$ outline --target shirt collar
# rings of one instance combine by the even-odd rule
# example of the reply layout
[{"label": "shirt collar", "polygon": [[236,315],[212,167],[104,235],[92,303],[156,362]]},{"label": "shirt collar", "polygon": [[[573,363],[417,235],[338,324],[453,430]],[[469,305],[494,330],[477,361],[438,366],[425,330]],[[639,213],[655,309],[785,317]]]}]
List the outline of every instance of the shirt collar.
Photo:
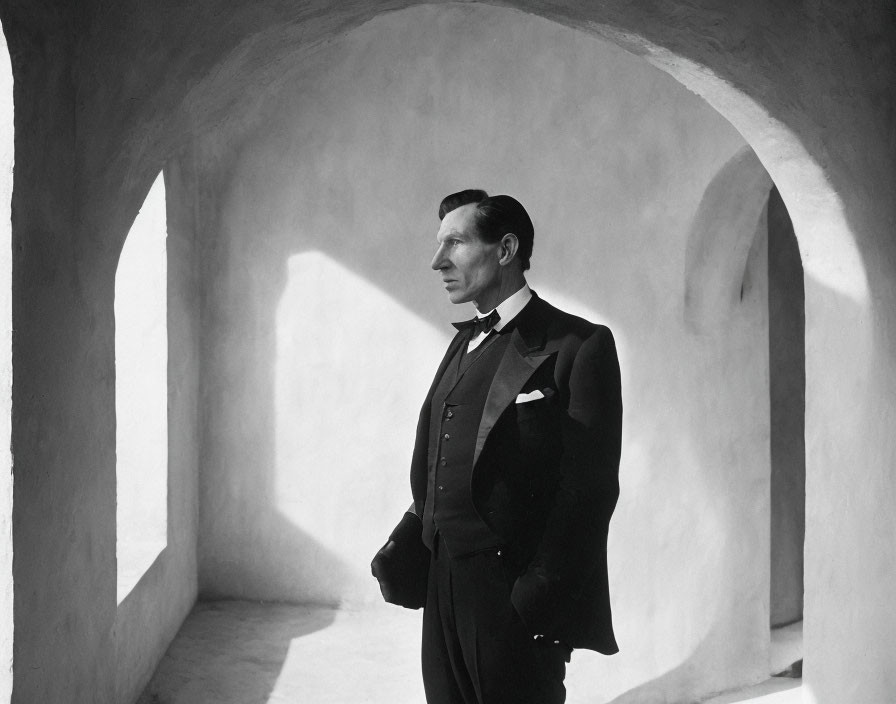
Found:
[{"label": "shirt collar", "polygon": [[[500,317],[500,319],[494,327],[495,331],[499,331],[519,314],[532,297],[532,293],[527,283],[523,287],[500,303],[496,308]],[[478,313],[478,317],[484,317],[490,314],[492,311]]]}]

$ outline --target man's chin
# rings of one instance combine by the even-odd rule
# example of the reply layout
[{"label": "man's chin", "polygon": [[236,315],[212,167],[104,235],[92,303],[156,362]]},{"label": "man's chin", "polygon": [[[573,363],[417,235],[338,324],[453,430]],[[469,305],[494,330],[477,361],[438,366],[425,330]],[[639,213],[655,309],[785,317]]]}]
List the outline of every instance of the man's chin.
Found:
[{"label": "man's chin", "polygon": [[448,294],[449,299],[452,304],[458,304],[470,302],[470,298],[459,291],[449,291]]}]

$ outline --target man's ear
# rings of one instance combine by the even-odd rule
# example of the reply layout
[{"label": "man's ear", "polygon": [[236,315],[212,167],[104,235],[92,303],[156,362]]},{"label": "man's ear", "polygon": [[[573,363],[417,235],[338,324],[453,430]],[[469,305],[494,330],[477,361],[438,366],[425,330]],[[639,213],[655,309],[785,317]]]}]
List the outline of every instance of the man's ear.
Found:
[{"label": "man's ear", "polygon": [[507,233],[502,237],[498,251],[499,257],[499,264],[504,267],[514,260],[519,248],[519,244],[517,236],[512,233]]}]

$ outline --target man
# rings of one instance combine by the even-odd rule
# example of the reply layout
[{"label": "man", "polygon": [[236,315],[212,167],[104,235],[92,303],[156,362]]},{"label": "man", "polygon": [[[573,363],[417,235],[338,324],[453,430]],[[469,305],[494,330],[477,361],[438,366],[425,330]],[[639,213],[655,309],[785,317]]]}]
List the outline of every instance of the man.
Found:
[{"label": "man", "polygon": [[565,666],[572,648],[589,648],[609,655],[617,651],[610,615],[606,559],[608,525],[617,500],[622,410],[617,356],[611,330],[555,309],[529,289],[525,277],[535,238],[531,221],[522,205],[507,195],[488,197],[484,191],[468,190],[446,197],[439,209],[438,248],[432,262],[454,304],[473,302],[480,316],[460,325],[436,374],[420,414],[411,467],[413,504],[371,565],[386,600],[412,608],[424,607],[422,649],[424,685],[428,704],[559,704],[565,700]]}]

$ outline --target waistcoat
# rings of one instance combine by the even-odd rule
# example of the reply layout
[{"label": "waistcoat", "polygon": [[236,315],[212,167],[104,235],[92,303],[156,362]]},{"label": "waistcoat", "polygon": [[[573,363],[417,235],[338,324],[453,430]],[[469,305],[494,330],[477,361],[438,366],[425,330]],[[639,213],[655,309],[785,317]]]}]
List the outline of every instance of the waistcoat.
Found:
[{"label": "waistcoat", "polygon": [[432,549],[433,534],[438,530],[453,557],[499,545],[498,538],[481,518],[474,505],[471,486],[475,448],[479,426],[490,386],[511,338],[509,330],[485,341],[476,349],[468,353],[465,345],[460,347],[456,356],[448,366],[433,395],[430,416],[430,446],[437,449],[429,454],[428,485],[423,522],[423,540]]}]

